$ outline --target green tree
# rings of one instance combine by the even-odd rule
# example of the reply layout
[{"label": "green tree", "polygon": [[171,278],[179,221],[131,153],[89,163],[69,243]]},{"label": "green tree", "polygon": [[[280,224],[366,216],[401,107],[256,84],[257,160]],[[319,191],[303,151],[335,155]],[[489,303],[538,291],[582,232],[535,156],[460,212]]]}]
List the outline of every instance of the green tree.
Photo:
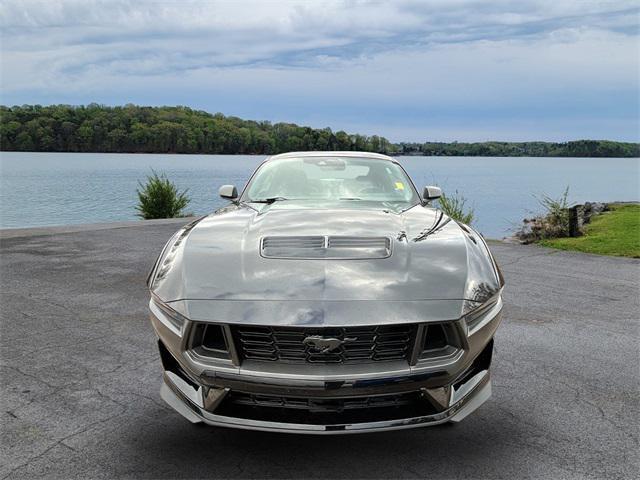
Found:
[{"label": "green tree", "polygon": [[172,218],[182,216],[183,211],[191,200],[187,195],[187,190],[180,192],[176,186],[168,179],[164,173],[159,175],[152,169],[152,175],[148,176],[145,184],[139,183],[139,187],[137,191],[139,202],[136,208],[139,216],[145,219],[149,219]]},{"label": "green tree", "polygon": [[581,140],[563,143],[539,142],[513,142],[449,143],[435,142],[413,143],[405,142],[394,144],[379,135],[367,136],[339,131],[334,134],[330,128],[318,129],[286,123],[259,122],[226,116],[220,113],[211,114],[186,107],[146,107],[129,104],[119,107],[109,107],[93,103],[85,106],[49,105],[0,106],[0,149],[7,151],[64,151],[103,152],[271,154],[296,150],[358,150],[405,155],[448,155],[452,156],[473,155],[536,156],[640,157],[640,144],[597,140]]}]

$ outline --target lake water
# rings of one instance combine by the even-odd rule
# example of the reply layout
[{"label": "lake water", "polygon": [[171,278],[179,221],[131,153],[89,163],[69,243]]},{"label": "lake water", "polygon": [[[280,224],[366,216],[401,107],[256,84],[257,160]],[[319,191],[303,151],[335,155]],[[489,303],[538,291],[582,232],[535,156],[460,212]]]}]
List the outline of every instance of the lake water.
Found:
[{"label": "lake water", "polygon": [[[163,172],[182,189],[188,188],[192,201],[187,210],[199,214],[210,212],[226,203],[216,195],[219,185],[231,183],[241,187],[265,156],[117,154],[25,153],[2,152],[0,156],[0,228],[9,228],[135,220],[138,180],[144,181],[152,169]],[[446,192],[460,191],[474,209],[476,218],[474,224],[486,237],[499,238],[504,236],[529,213],[540,209],[534,196],[544,193],[558,198],[568,184],[571,202],[597,201],[640,200],[640,159],[601,158],[455,157],[398,157],[420,190],[426,184],[440,185]]]}]

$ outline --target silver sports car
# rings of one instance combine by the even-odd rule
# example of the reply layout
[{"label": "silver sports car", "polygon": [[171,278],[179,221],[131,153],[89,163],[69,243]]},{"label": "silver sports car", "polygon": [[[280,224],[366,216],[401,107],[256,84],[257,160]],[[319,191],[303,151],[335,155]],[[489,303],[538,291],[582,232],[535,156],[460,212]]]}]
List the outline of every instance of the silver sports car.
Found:
[{"label": "silver sports car", "polygon": [[503,277],[482,236],[429,204],[441,195],[440,188],[428,186],[420,195],[399,162],[381,154],[349,152],[303,152],[271,156],[258,167],[241,194],[231,184],[220,187],[220,195],[230,204],[180,229],[166,244],[149,276],[150,317],[157,335],[163,369],[162,399],[190,421],[222,426],[272,431],[333,434],[398,429],[460,421],[489,398],[493,337],[501,319]]}]

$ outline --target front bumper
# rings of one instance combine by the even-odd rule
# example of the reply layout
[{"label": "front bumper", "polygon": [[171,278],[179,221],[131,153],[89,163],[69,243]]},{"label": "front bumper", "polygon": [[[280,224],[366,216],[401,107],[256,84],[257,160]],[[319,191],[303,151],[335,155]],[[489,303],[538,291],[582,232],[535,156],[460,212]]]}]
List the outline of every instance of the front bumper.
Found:
[{"label": "front bumper", "polygon": [[452,406],[441,412],[415,417],[378,421],[354,423],[318,424],[276,422],[219,415],[207,411],[204,407],[197,404],[201,391],[196,389],[165,372],[164,379],[160,393],[164,401],[193,424],[203,422],[209,425],[245,429],[288,433],[329,434],[361,433],[412,428],[423,426],[436,425],[448,422],[459,422],[483,404],[491,395],[491,384],[489,372],[485,370],[475,376],[466,387],[471,390]]},{"label": "front bumper", "polygon": [[[246,429],[295,433],[327,434],[368,432],[409,428],[460,421],[484,403],[491,396],[490,366],[494,333],[501,319],[501,302],[480,329],[465,339],[465,348],[449,358],[417,366],[388,364],[384,366],[323,368],[314,371],[296,366],[297,370],[275,370],[250,362],[239,366],[224,362],[208,363],[192,355],[186,347],[184,330],[180,336],[162,320],[162,312],[151,307],[151,320],[158,336],[164,371],[160,397],[191,422]],[[361,408],[366,415],[351,415],[347,407],[351,402],[363,399],[401,400],[410,397],[412,401],[411,408]],[[311,408],[331,406],[336,413],[315,413],[302,420],[297,411],[286,409],[289,400],[293,406],[308,401]],[[239,396],[267,400],[253,408],[233,408]],[[282,402],[281,408],[272,408],[275,401]]]}]

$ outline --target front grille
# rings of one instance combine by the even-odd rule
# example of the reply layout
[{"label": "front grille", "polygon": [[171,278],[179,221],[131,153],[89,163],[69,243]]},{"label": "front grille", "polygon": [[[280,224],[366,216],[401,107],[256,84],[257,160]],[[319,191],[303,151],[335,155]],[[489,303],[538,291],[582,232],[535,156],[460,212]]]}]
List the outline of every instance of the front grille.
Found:
[{"label": "front grille", "polygon": [[304,363],[360,363],[399,360],[409,360],[415,339],[416,325],[385,325],[367,327],[317,328],[264,327],[260,326],[232,326],[235,345],[241,359],[246,359],[273,362]]}]

